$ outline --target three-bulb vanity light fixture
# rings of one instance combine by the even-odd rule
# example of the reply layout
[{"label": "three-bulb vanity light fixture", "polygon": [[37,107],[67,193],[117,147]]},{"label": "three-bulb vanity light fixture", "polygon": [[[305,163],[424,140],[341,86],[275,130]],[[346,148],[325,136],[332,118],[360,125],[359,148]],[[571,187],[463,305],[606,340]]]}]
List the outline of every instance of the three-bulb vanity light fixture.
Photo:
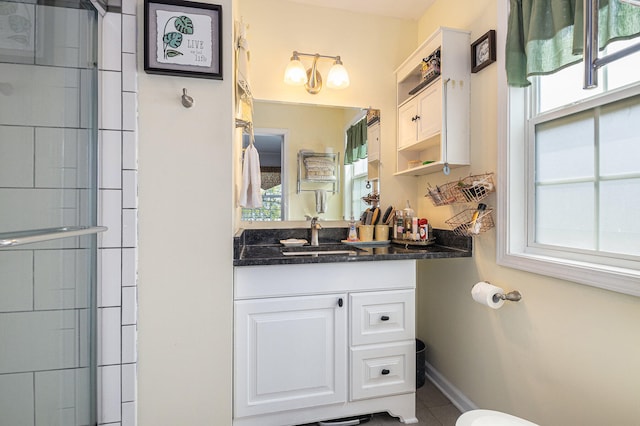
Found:
[{"label": "three-bulb vanity light fixture", "polygon": [[[319,59],[324,58],[335,60],[327,76],[327,87],[334,89],[342,89],[348,87],[350,83],[348,74],[340,59],[340,56],[330,56],[315,54],[302,53],[294,51],[290,61],[285,71],[284,82],[291,85],[304,85],[307,91],[311,94],[315,94],[319,93],[323,85],[321,76],[317,68],[317,63]],[[300,56],[314,57],[312,67],[307,70],[300,60]]]}]

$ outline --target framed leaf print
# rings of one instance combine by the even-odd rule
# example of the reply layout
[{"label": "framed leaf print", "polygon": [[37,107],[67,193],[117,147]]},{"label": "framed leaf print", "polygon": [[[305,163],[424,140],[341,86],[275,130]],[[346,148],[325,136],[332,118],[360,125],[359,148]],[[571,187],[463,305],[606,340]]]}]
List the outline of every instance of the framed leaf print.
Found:
[{"label": "framed leaf print", "polygon": [[144,48],[144,68],[147,73],[201,78],[222,79],[222,36],[221,19],[222,9],[220,5],[201,3],[179,0],[144,0],[144,29],[145,33]]}]

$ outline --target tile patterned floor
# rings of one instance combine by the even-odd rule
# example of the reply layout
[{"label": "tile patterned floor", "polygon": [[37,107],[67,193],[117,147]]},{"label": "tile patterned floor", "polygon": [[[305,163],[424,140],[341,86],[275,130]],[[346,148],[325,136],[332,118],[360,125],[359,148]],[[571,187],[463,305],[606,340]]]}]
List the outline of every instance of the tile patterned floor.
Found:
[{"label": "tile patterned floor", "polygon": [[[462,413],[427,379],[425,385],[416,391],[416,416],[419,421],[418,426],[455,426],[456,420]],[[399,426],[404,425],[396,418],[391,416],[386,413],[378,413],[373,416],[372,420],[362,424],[366,426]],[[312,424],[302,426],[316,426],[317,422]]]},{"label": "tile patterned floor", "polygon": [[[425,385],[416,391],[416,415],[419,421],[418,426],[455,426],[456,420],[462,413],[427,379]],[[396,418],[392,417],[385,413],[374,414],[373,420],[363,425],[372,426],[394,425],[398,426],[403,424]]]}]

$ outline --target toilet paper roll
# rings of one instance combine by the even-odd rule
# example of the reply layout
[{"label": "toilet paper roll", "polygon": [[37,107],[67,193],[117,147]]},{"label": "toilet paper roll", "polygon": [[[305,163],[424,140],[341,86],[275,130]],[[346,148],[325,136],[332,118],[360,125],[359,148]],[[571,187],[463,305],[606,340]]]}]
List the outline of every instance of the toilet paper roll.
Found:
[{"label": "toilet paper roll", "polygon": [[501,299],[494,301],[493,296],[497,294],[500,295],[504,294],[504,290],[487,282],[482,281],[475,284],[471,291],[472,297],[476,302],[494,309],[499,309],[503,305],[505,301]]}]

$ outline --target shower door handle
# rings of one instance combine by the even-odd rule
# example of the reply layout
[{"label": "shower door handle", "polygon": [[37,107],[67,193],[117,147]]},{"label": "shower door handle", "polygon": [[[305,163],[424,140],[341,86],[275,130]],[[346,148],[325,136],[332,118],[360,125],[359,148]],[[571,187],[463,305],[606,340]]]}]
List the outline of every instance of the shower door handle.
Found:
[{"label": "shower door handle", "polygon": [[22,231],[0,233],[0,248],[20,246],[21,245],[64,238],[88,235],[100,233],[106,231],[108,227],[98,226],[91,227],[89,226],[73,226],[71,227],[48,228]]}]

